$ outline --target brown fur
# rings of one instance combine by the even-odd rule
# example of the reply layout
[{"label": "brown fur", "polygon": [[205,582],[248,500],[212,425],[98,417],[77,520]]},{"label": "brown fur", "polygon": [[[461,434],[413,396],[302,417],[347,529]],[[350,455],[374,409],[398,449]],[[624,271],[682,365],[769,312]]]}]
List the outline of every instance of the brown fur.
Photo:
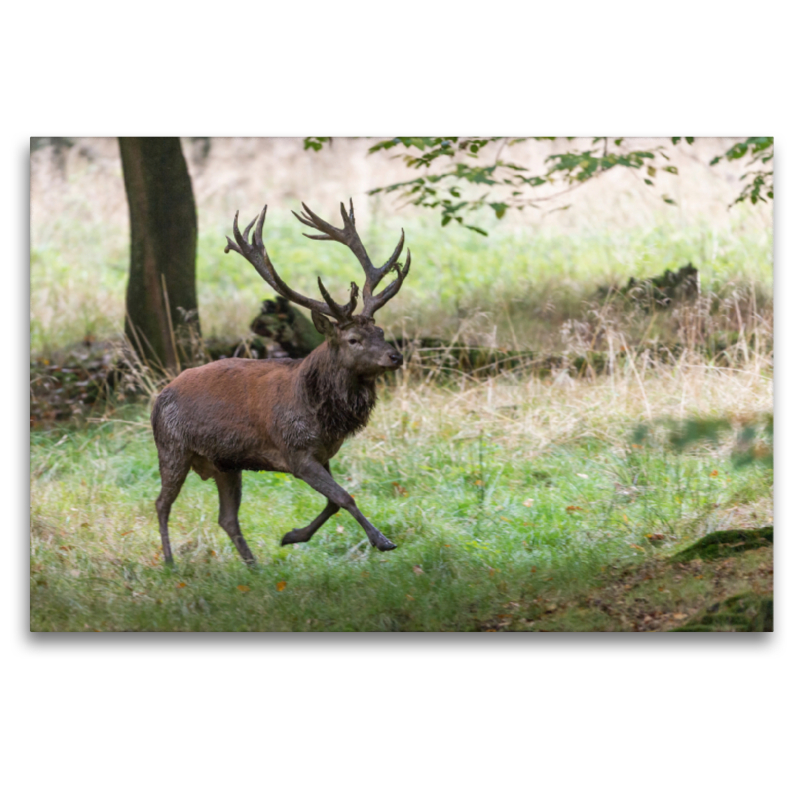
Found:
[{"label": "brown fur", "polygon": [[[167,529],[169,510],[191,468],[204,480],[214,477],[220,492],[220,521],[246,562],[254,560],[238,527],[238,508],[241,497],[241,471],[248,470],[287,472],[306,480],[325,495],[337,511],[341,505],[361,520],[352,498],[327,475],[327,480],[308,480],[315,466],[328,470],[328,461],[337,453],[345,439],[365,427],[375,403],[375,381],[382,372],[399,367],[403,359],[393,346],[383,341],[383,332],[368,320],[359,319],[343,328],[332,323],[326,330],[327,340],[304,359],[255,360],[231,358],[184,371],[161,392],[153,407],[151,418],[162,478],[162,491],[157,504],[166,560],[172,559]],[[394,546],[364,519],[366,533],[375,546],[390,549]],[[310,526],[287,534],[283,542],[306,541],[321,524],[309,532]]]},{"label": "brown fur", "polygon": [[[403,233],[390,259],[378,270],[371,262],[356,231],[352,200],[349,212],[341,205],[343,229],[334,228],[304,206],[305,215],[296,217],[323,235],[310,237],[337,241],[351,248],[365,272],[362,315],[355,315],[358,287],[352,282],[349,303],[338,305],[318,280],[324,303],[298,294],[280,278],[265,249],[262,236],[267,207],[240,233],[237,212],[233,223],[234,242],[229,238],[225,252],[234,251],[245,257],[279,295],[311,310],[313,323],[327,340],[303,360],[256,361],[245,359],[228,359],[185,371],[163,390],[153,408],[152,425],[159,456],[162,490],[156,502],[165,561],[172,562],[168,530],[168,515],[190,469],[217,482],[220,504],[219,521],[247,563],[255,561],[240,531],[238,519],[243,469],[288,472],[305,481],[328,499],[326,507],[310,524],[283,535],[282,544],[307,542],[330,516],[343,507],[361,524],[371,544],[384,551],[395,546],[363,516],[350,495],[331,476],[329,463],[346,438],[366,426],[375,401],[375,383],[379,374],[401,367],[402,355],[384,340],[383,331],[374,324],[373,314],[398,292],[410,268],[410,251],[402,268],[397,261],[404,243]],[[374,289],[393,270],[398,276],[376,296]]]}]

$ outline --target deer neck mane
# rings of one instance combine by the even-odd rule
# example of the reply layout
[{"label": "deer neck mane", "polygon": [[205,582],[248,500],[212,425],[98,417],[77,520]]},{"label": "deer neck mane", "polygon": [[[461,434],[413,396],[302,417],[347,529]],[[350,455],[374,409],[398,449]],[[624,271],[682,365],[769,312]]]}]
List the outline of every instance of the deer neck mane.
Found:
[{"label": "deer neck mane", "polygon": [[355,434],[366,426],[376,401],[375,380],[357,376],[341,367],[326,341],[304,359],[301,372],[303,389],[310,407],[314,411],[326,439],[339,440]]}]

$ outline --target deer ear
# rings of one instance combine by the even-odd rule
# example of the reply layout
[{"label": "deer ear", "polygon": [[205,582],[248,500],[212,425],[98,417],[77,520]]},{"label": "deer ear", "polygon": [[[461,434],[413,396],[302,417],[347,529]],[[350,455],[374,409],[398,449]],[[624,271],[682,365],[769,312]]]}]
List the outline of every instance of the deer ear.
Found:
[{"label": "deer ear", "polygon": [[318,332],[327,337],[332,337],[335,332],[335,326],[333,322],[324,315],[312,309],[312,320]]}]

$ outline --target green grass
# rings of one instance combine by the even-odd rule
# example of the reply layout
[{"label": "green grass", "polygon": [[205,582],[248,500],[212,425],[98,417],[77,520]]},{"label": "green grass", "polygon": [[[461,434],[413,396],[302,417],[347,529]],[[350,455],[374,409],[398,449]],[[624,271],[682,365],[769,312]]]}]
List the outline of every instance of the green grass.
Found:
[{"label": "green grass", "polygon": [[[746,514],[749,524],[770,524],[772,471],[756,464],[736,470],[730,462],[730,441],[678,455],[660,446],[636,447],[629,443],[626,422],[637,397],[619,398],[614,414],[599,416],[613,390],[607,382],[562,389],[541,383],[482,386],[464,398],[438,388],[401,387],[385,392],[368,432],[346,444],[334,465],[334,475],[357,499],[362,510],[399,548],[383,554],[369,548],[358,525],[343,512],[335,517],[307,545],[279,548],[281,534],[315,517],[325,503],[312,489],[286,475],[245,473],[241,524],[260,566],[247,569],[216,522],[216,486],[191,475],[172,511],[171,529],[177,564],[173,570],[163,567],[153,503],[159,488],[157,461],[144,407],[127,406],[101,425],[32,432],[32,526],[31,625],[34,630],[472,630],[489,629],[501,615],[532,619],[598,586],[607,570],[650,561]],[[571,612],[558,617],[562,629],[609,629],[608,618]],[[664,409],[671,403],[661,378]],[[647,388],[654,394],[658,379],[651,378]]]},{"label": "green grass", "polygon": [[[733,213],[729,229],[663,226],[648,230],[587,231],[578,235],[547,231],[511,231],[496,226],[488,239],[457,228],[442,228],[426,219],[406,223],[406,241],[413,253],[412,271],[402,291],[382,313],[381,322],[398,334],[404,326],[408,331],[450,336],[468,321],[470,334],[498,345],[543,349],[557,343],[562,324],[585,313],[587,302],[598,302],[597,288],[625,284],[630,277],[650,277],[691,262],[700,269],[703,292],[727,295],[736,287],[745,292],[756,291],[762,301],[772,295],[772,233],[737,223]],[[90,334],[101,340],[121,333],[127,275],[127,243],[122,233],[76,221],[68,230],[57,226],[33,246],[31,254],[31,350],[45,356]],[[227,225],[220,225],[217,230],[200,232],[197,271],[201,320],[205,336],[243,336],[263,298],[273,294],[251,267],[235,254],[223,254]],[[296,290],[316,297],[316,275],[322,275],[335,297],[345,298],[350,281],[359,277],[359,266],[345,247],[303,238],[300,225],[274,217],[267,220],[264,240],[279,271]],[[399,225],[363,230],[364,242],[377,263],[387,257],[396,242]]]}]

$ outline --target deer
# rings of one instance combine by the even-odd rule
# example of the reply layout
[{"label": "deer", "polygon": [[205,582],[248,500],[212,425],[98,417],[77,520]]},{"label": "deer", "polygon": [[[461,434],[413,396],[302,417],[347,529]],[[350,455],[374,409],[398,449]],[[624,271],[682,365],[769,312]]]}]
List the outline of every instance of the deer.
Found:
[{"label": "deer", "polygon": [[[151,423],[158,454],[161,490],[155,503],[165,564],[174,564],[168,529],[169,513],[191,469],[203,480],[215,479],[219,497],[218,521],[247,565],[257,563],[240,529],[238,514],[242,497],[242,474],[244,470],[288,473],[308,484],[327,499],[327,505],[313,521],[282,536],[281,545],[307,543],[329,518],[344,508],[362,527],[370,544],[382,552],[397,548],[360,511],[353,497],[333,479],[329,463],[347,439],[366,427],[376,402],[376,383],[379,377],[402,367],[403,355],[384,338],[384,331],[375,324],[374,314],[398,293],[410,269],[411,253],[408,247],[404,266],[399,263],[405,240],[404,229],[390,258],[379,268],[374,267],[357,232],[352,200],[348,212],[341,202],[342,229],[319,218],[304,202],[302,215],[292,212],[303,224],[318,231],[318,235],[303,233],[310,239],[334,241],[349,247],[363,269],[362,310],[357,315],[358,285],[351,281],[349,302],[336,304],[318,276],[321,301],[300,295],[282,280],[268,254],[262,239],[267,207],[240,233],[237,210],[233,223],[234,242],[228,236],[224,253],[234,251],[244,257],[279,296],[311,311],[313,323],[326,340],[303,359],[227,358],[183,371],[160,392],[152,408]],[[381,281],[393,271],[397,275],[381,292],[374,292]]]}]

